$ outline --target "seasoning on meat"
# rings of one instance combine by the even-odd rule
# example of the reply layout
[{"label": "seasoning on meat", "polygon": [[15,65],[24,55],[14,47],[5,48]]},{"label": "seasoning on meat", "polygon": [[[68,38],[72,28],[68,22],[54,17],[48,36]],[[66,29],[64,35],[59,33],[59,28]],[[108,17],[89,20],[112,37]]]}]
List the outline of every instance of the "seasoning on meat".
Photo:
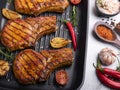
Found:
[{"label": "seasoning on meat", "polygon": [[40,14],[44,12],[57,12],[61,13],[67,8],[69,4],[68,0],[15,0],[14,3],[15,3],[15,7],[16,11],[21,13],[26,14],[38,16]]},{"label": "seasoning on meat", "polygon": [[115,39],[114,35],[110,29],[102,25],[98,25],[100,26],[97,26],[97,33],[103,38],[109,40],[114,40]]},{"label": "seasoning on meat", "polygon": [[40,17],[32,18],[31,17],[24,19],[26,20],[21,19],[17,19],[13,20],[7,22],[2,31],[1,36],[1,40],[2,44],[8,48],[12,51],[16,50],[23,49],[34,46],[36,41],[44,35],[49,34],[56,31],[56,16],[48,16],[44,17]]},{"label": "seasoning on meat", "polygon": [[32,84],[38,82],[40,82],[48,80],[48,79],[50,75],[56,68],[61,67],[68,65],[71,65],[73,61],[73,53],[72,49],[68,48],[62,48],[64,49],[52,50],[43,50],[39,53],[38,53],[31,49],[27,49],[20,52],[16,57],[13,63],[13,70],[14,74],[18,81],[22,84]]}]

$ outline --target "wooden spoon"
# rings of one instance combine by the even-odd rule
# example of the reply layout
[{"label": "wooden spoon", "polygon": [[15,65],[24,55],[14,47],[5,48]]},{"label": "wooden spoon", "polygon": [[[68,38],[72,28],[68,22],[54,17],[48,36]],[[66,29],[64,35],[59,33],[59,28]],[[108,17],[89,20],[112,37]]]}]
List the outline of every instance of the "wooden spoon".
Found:
[{"label": "wooden spoon", "polygon": [[[95,22],[94,31],[98,37],[106,42],[118,45],[119,47],[120,45],[120,40],[118,39],[116,34],[114,30],[107,24],[103,22],[97,22],[96,24]],[[114,39],[113,40],[109,40],[104,38],[98,34],[97,29],[97,27],[100,25],[102,25],[110,29],[114,37]]]}]

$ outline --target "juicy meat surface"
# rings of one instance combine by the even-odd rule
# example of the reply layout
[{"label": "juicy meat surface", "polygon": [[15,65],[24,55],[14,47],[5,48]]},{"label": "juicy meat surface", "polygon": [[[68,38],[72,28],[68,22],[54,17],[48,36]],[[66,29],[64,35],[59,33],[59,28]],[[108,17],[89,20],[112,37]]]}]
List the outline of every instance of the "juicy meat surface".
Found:
[{"label": "juicy meat surface", "polygon": [[40,14],[40,13],[47,12],[58,12],[62,13],[68,6],[69,4],[68,0],[15,0],[14,3],[15,3],[15,7],[16,11],[24,14],[35,15],[36,16]]},{"label": "juicy meat surface", "polygon": [[29,49],[27,49],[20,52],[16,57],[13,63],[13,71],[16,78],[21,84],[32,84],[38,82],[46,81],[49,77],[50,75],[56,68],[68,65],[71,65],[73,61],[73,53],[72,49],[68,48],[62,48],[64,49],[52,50],[44,50],[39,53],[34,51],[35,50]]},{"label": "juicy meat surface", "polygon": [[56,16],[48,16],[50,17],[45,17],[29,18],[24,19],[26,20],[21,19],[11,20],[13,21],[8,21],[6,25],[4,27],[1,34],[1,40],[2,44],[8,48],[12,51],[16,50],[23,49],[34,46],[36,41],[44,35],[49,34],[56,31]]}]

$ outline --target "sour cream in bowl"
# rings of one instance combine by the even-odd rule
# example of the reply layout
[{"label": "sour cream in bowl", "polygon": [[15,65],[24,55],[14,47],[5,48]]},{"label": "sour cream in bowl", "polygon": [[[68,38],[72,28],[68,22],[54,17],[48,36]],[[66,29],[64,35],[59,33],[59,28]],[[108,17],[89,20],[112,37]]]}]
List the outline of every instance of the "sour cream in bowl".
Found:
[{"label": "sour cream in bowl", "polygon": [[96,0],[95,5],[97,10],[100,15],[105,16],[112,16],[117,15],[120,11],[120,4],[119,0]]}]

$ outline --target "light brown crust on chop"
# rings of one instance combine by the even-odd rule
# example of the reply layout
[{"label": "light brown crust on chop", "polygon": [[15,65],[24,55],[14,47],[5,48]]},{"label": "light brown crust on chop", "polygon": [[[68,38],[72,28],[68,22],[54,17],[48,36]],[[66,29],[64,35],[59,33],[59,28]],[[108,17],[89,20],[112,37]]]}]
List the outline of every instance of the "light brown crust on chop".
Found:
[{"label": "light brown crust on chop", "polygon": [[1,40],[2,44],[8,48],[12,51],[16,50],[23,49],[34,46],[36,41],[44,35],[49,34],[56,31],[56,16],[48,16],[50,17],[45,16],[47,17],[43,17],[29,18],[24,19],[26,20],[20,19],[12,20],[7,22],[2,31],[1,36]]},{"label": "light brown crust on chop", "polygon": [[35,15],[36,16],[44,12],[57,12],[61,13],[67,8],[69,4],[68,0],[15,0],[14,2],[16,11],[24,14]]},{"label": "light brown crust on chop", "polygon": [[38,82],[46,81],[49,77],[52,72],[59,67],[62,67],[67,65],[71,65],[73,61],[73,53],[72,49],[68,48],[62,48],[64,49],[52,50],[43,50],[39,53],[38,53],[31,49],[27,49],[20,52],[16,57],[13,64],[13,71],[16,78],[21,84],[32,84]]},{"label": "light brown crust on chop", "polygon": [[69,65],[71,65],[73,61],[73,54],[72,49],[68,48],[62,48],[64,49],[52,50],[41,50],[43,51],[39,52],[47,58],[49,54],[49,58],[47,60],[47,64],[44,70],[41,74],[40,82],[41,81],[46,81],[49,77],[52,72],[57,68],[62,67]]},{"label": "light brown crust on chop", "polygon": [[17,56],[14,61],[13,66],[13,71],[15,75],[15,76],[18,80],[20,83],[25,84],[31,84],[37,82],[38,82],[40,75],[43,69],[45,69],[46,63],[46,59],[38,53],[30,49],[26,49],[28,50],[21,51]]}]

